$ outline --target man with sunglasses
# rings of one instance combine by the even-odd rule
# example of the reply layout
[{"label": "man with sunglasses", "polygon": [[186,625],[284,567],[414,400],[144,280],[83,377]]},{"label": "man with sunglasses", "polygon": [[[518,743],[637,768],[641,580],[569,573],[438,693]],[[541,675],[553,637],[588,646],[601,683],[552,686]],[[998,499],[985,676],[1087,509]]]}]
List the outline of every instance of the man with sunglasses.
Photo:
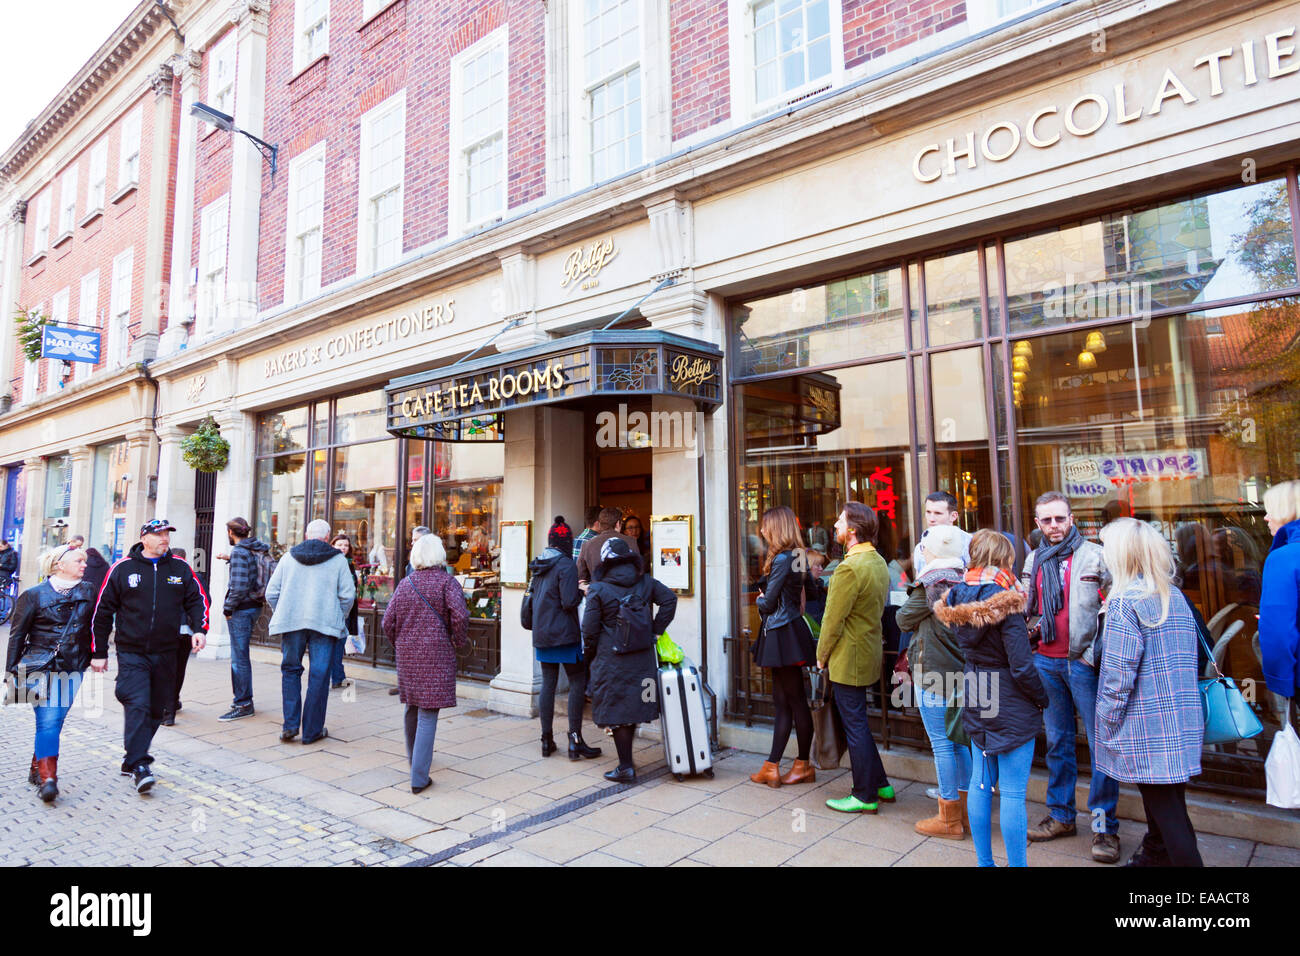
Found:
[{"label": "man with sunglasses", "polygon": [[[1076,834],[1076,712],[1082,715],[1091,756],[1093,752],[1098,677],[1094,649],[1106,592],[1111,581],[1101,546],[1085,539],[1075,525],[1068,499],[1058,491],[1049,491],[1036,499],[1035,521],[1043,536],[1041,545],[1026,557],[1022,580],[1029,593],[1028,619],[1031,643],[1036,645],[1035,663],[1050,702],[1045,717],[1049,779],[1047,796],[1048,816],[1027,832],[1030,841],[1041,842]],[[1093,769],[1087,802],[1093,833],[1091,855],[1096,862],[1117,863],[1120,856],[1117,819],[1118,783]]]}]

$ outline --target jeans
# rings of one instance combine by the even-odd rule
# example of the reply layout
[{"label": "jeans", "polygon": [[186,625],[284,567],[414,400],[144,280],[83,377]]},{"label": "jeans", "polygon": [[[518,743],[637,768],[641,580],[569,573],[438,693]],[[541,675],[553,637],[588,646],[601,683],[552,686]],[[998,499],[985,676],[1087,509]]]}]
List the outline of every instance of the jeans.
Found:
[{"label": "jeans", "polygon": [[864,803],[873,804],[878,803],[878,790],[890,785],[868,724],[866,702],[866,688],[832,682],[833,699],[841,717],[850,756],[853,785],[852,795]]},{"label": "jeans", "polygon": [[49,697],[34,704],[35,730],[34,756],[38,759],[58,756],[61,730],[84,677],[81,671],[51,676],[49,683]]},{"label": "jeans", "polygon": [[331,684],[335,685],[340,684],[345,680],[346,676],[343,663],[345,648],[345,639],[338,639],[336,643],[331,657],[330,668],[330,676]]},{"label": "jeans", "polygon": [[942,695],[932,693],[917,686],[916,701],[924,727],[931,743],[940,797],[950,801],[959,799],[959,791],[966,791],[971,781],[971,755],[968,747],[956,745],[946,736],[945,729],[946,704]]},{"label": "jeans", "polygon": [[176,652],[173,648],[162,652],[148,653],[118,651],[118,670],[115,687],[115,698],[123,705],[125,764],[132,768],[152,762],[153,758],[148,752],[164,713],[174,705]]},{"label": "jeans", "polygon": [[1027,828],[1026,791],[1034,750],[1034,740],[1030,739],[1011,752],[987,756],[973,741],[971,746],[972,770],[967,808],[977,855],[977,866],[994,867],[991,844],[992,785],[999,787],[1000,828],[1010,867],[1027,867]]},{"label": "jeans", "polygon": [[252,631],[261,612],[261,608],[247,608],[235,611],[227,620],[231,644],[231,678],[234,707],[253,706],[253,692],[250,656],[250,647]]},{"label": "jeans", "polygon": [[[1098,678],[1097,671],[1078,660],[1048,658],[1036,653],[1034,657],[1037,669],[1049,699],[1049,705],[1044,715],[1046,732],[1049,779],[1046,801],[1051,818],[1071,825],[1075,823],[1077,769],[1075,751],[1076,728],[1075,717],[1076,709],[1083,717],[1090,755],[1094,755],[1095,714]],[[1088,797],[1088,810],[1095,816],[1098,809],[1104,812],[1106,833],[1115,834],[1119,831],[1116,813],[1119,791],[1118,783],[1093,768]]]},{"label": "jeans", "polygon": [[[328,675],[333,648],[339,639],[319,632],[304,629],[286,632],[280,635],[282,648],[282,665],[283,730],[287,733],[297,732],[301,724],[302,740],[309,741],[318,737],[323,732],[329,691]],[[302,700],[303,652],[309,653],[310,665],[305,705]]]},{"label": "jeans", "polygon": [[404,719],[405,739],[410,769],[411,787],[422,787],[429,780],[439,709],[422,709],[412,705],[406,705]]}]

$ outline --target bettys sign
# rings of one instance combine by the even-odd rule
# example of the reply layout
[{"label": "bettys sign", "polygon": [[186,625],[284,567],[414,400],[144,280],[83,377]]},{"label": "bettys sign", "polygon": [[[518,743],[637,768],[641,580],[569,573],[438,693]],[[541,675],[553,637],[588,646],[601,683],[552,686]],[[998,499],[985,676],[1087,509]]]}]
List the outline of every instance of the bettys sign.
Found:
[{"label": "bettys sign", "polygon": [[1209,474],[1205,449],[1176,449],[1166,450],[1127,452],[1110,455],[1063,455],[1062,472],[1066,494],[1071,497],[1089,497],[1110,495],[1116,485],[1167,480],[1185,480],[1205,477]]}]

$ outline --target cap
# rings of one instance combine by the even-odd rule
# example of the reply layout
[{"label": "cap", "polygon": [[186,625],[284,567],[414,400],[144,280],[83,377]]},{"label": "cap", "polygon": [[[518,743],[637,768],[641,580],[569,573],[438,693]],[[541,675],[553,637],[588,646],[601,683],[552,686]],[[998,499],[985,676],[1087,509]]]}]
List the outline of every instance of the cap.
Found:
[{"label": "cap", "polygon": [[155,518],[145,523],[141,528],[140,532],[142,536],[150,533],[160,533],[164,531],[173,531],[178,530],[165,519],[161,518]]},{"label": "cap", "polygon": [[624,559],[631,556],[631,551],[626,541],[617,536],[612,536],[603,543],[600,555],[602,563]]}]

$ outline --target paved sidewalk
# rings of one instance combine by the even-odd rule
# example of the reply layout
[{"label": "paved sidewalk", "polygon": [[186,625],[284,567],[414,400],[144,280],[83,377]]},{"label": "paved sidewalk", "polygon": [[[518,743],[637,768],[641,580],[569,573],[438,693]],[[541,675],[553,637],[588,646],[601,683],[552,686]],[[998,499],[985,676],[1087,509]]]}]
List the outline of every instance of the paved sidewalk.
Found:
[{"label": "paved sidewalk", "polygon": [[[969,866],[975,863],[972,843],[922,838],[912,824],[935,810],[922,783],[894,780],[899,799],[874,817],[841,815],[824,807],[825,798],[847,793],[847,771],[819,772],[817,784],[772,790],[747,780],[762,758],[734,751],[719,754],[715,777],[677,782],[664,771],[658,743],[637,741],[640,786],[613,788],[600,775],[615,764],[611,740],[589,728],[587,741],[605,749],[599,760],[570,762],[562,749],[547,760],[539,756],[537,721],[491,714],[472,702],[442,713],[438,728],[432,788],[419,795],[411,794],[401,726],[402,706],[383,684],[364,682],[330,693],[327,740],[310,746],[279,742],[279,668],[253,662],[257,716],[225,725],[215,719],[230,706],[229,662],[191,660],[177,726],[160,730],[155,743],[157,788],[141,797],[121,775],[121,710],[112,693],[113,666],[97,689],[91,675],[65,727],[60,765],[61,796],[54,805],[41,804],[26,781],[34,723],[28,707],[5,707],[0,714],[0,832],[0,857],[6,865],[547,865],[778,865]],[[1200,836],[1201,851],[1209,866],[1300,866],[1300,851],[1214,836]],[[1073,838],[1029,847],[1030,866],[1091,865],[1087,832]],[[1125,856],[1141,836],[1139,825],[1120,822]],[[1043,806],[1030,804],[1030,822],[1042,818]],[[996,836],[995,856],[1006,862]]]}]

